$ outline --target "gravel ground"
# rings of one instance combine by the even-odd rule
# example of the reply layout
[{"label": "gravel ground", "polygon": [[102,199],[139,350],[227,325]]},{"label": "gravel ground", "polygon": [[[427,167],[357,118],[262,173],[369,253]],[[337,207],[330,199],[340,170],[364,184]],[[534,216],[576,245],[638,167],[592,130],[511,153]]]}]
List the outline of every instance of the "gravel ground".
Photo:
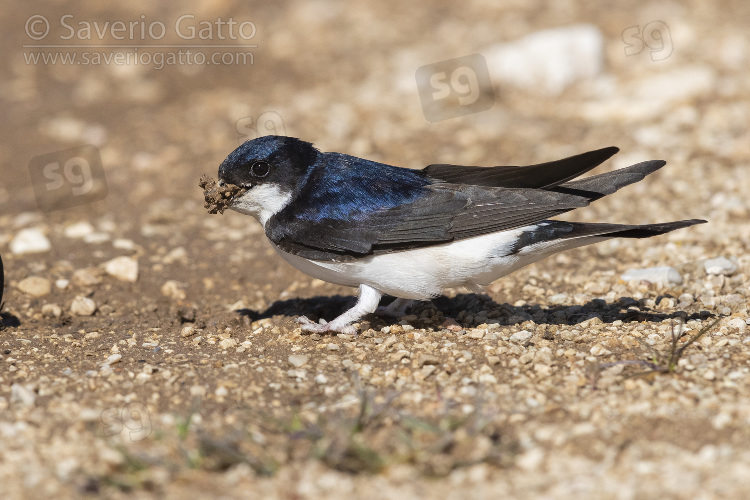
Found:
[{"label": "gravel ground", "polygon": [[[0,351],[0,497],[5,498],[72,497],[185,498],[745,498],[750,468],[750,325],[748,313],[750,249],[750,46],[742,19],[750,19],[750,6],[741,2],[665,4],[626,1],[586,9],[573,3],[381,3],[283,2],[249,4],[219,0],[163,7],[149,1],[104,7],[94,1],[25,5],[0,13],[5,50],[0,53],[1,119],[0,250],[6,268]],[[594,174],[647,159],[666,159],[669,165],[647,179],[566,217],[570,220],[642,223],[704,217],[709,223],[648,240],[617,240],[561,254],[502,279],[479,295],[456,289],[396,320],[366,317],[357,336],[303,335],[294,317],[330,318],[355,302],[354,290],[314,280],[294,270],[275,255],[257,223],[236,213],[207,214],[198,180],[204,172],[214,178],[219,164],[243,139],[278,132],[309,140],[321,148],[412,168],[440,162],[482,165],[538,163],[614,144],[622,151]],[[425,106],[431,95],[414,79],[418,68],[477,53],[485,57],[489,87],[479,78],[477,108]],[[238,50],[192,47],[193,52],[230,52],[222,64],[69,64],[28,61],[31,53],[146,53],[183,50],[187,45],[251,43],[252,64],[227,64]],[[245,23],[244,40],[218,34],[217,17]],[[203,21],[215,31],[188,40],[189,28]],[[585,26],[533,40],[526,35],[573,25]],[[137,25],[131,39],[114,30],[117,20]],[[626,271],[670,266],[645,280]],[[149,38],[147,28],[158,21],[165,25],[166,36]],[[44,44],[84,44],[85,48],[27,48]],[[174,22],[188,13],[180,34]]]}]

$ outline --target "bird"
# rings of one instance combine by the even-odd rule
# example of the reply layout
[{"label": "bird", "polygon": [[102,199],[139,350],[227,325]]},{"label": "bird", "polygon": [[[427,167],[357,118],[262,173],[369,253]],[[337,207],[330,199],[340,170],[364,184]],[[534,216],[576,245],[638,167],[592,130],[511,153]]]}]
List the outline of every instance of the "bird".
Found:
[{"label": "bird", "polygon": [[[429,300],[441,295],[445,289],[463,287],[476,292],[511,272],[562,251],[614,238],[645,238],[706,222],[698,219],[639,225],[568,222],[549,218],[587,205],[626,186],[639,181],[667,164],[661,160],[644,161],[618,170],[578,179],[619,151],[617,147],[607,147],[555,161],[527,166],[497,166],[491,167],[432,164],[420,170],[394,166],[335,152],[322,152],[311,143],[293,137],[269,135],[244,142],[218,166],[219,186],[238,186],[242,189],[231,199],[229,209],[257,218],[275,251],[287,262],[306,275],[331,283],[360,288],[356,305],[330,321],[315,322],[301,315],[297,320],[303,331],[357,334],[357,322],[367,314],[377,312],[397,317],[405,313],[414,300]],[[396,298],[388,307],[378,308],[381,298],[386,294]]]}]

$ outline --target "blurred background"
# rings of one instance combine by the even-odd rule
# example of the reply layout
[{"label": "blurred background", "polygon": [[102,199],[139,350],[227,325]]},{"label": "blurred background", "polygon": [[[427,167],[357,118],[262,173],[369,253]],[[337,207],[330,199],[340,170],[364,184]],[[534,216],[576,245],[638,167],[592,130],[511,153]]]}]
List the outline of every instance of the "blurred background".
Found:
[{"label": "blurred background", "polygon": [[[747,2],[661,2],[625,1],[607,5],[573,2],[391,2],[239,2],[216,0],[163,5],[139,1],[114,6],[93,2],[31,2],[0,12],[5,48],[0,55],[0,82],[3,119],[0,124],[0,215],[25,214],[51,224],[94,214],[107,220],[136,223],[149,206],[171,200],[183,210],[201,212],[201,194],[195,183],[203,171],[214,175],[221,160],[243,140],[271,133],[301,137],[325,151],[338,151],[415,169],[441,162],[484,165],[536,163],[614,144],[623,151],[604,168],[621,167],[642,159],[663,158],[671,164],[662,172],[630,190],[641,195],[628,201],[629,223],[651,220],[658,214],[711,218],[713,224],[748,216],[749,99],[749,50],[744,20],[750,19]],[[618,202],[605,200],[586,213],[595,218],[614,211]],[[90,176],[75,161],[64,169],[70,157],[94,165]],[[93,183],[71,191],[88,175]],[[96,148],[82,152],[74,149],[87,144]]]}]

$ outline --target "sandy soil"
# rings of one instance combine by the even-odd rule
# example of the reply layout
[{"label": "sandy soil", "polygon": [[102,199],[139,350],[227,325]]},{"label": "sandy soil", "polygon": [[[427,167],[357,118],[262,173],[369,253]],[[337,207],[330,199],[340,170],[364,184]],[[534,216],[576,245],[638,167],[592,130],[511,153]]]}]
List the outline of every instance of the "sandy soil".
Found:
[{"label": "sandy soil", "polygon": [[[745,498],[750,470],[750,329],[747,304],[750,269],[750,48],[745,31],[750,7],[743,2],[664,4],[627,1],[600,7],[534,2],[377,2],[239,2],[216,0],[163,7],[147,1],[105,7],[97,2],[23,4],[0,13],[4,49],[0,54],[0,165],[0,248],[6,271],[0,347],[0,497],[213,498]],[[220,161],[244,139],[272,132],[300,137],[322,148],[416,169],[431,163],[486,165],[539,163],[614,144],[622,151],[593,174],[648,159],[666,159],[669,165],[642,182],[566,217],[570,220],[640,223],[704,217],[709,223],[648,240],[613,241],[559,255],[498,281],[480,295],[456,289],[394,321],[368,316],[356,336],[305,335],[293,320],[299,315],[330,319],[354,302],[354,290],[314,280],[294,270],[276,256],[255,220],[235,213],[208,215],[198,181],[204,172],[214,178]],[[547,79],[515,87],[493,57],[502,45],[539,30],[588,23],[602,33],[602,68],[556,93],[546,90]],[[422,103],[415,75],[419,67],[478,53],[486,57],[491,81],[476,111],[438,121]],[[151,54],[151,64],[32,62],[29,54],[71,54]],[[662,284],[621,279],[626,270],[672,265],[683,283]],[[187,51],[226,57],[211,65],[186,59],[157,69],[154,53]],[[230,64],[238,52],[252,53],[252,64]],[[112,23],[135,23],[132,37]],[[194,46],[252,44],[241,49]],[[627,56],[640,39],[647,49]]]}]

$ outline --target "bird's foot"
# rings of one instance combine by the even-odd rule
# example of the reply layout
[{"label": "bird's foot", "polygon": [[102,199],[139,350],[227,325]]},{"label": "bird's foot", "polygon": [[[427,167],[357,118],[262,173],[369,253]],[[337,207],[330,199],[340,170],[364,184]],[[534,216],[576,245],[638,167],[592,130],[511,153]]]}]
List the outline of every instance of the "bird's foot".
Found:
[{"label": "bird's foot", "polygon": [[318,324],[303,316],[296,320],[302,325],[301,330],[315,333],[334,332],[353,335],[357,335],[358,329],[353,324],[365,315],[373,312],[377,308],[381,295],[378,291],[368,285],[362,284],[360,287],[360,294],[357,303],[353,307],[331,321],[327,323],[323,320]]},{"label": "bird's foot", "polygon": [[332,332],[350,335],[357,335],[357,328],[353,324],[337,325],[335,320],[328,322],[321,319],[321,323],[317,323],[304,316],[300,316],[296,321],[300,324],[303,331],[314,333],[323,333]]}]

